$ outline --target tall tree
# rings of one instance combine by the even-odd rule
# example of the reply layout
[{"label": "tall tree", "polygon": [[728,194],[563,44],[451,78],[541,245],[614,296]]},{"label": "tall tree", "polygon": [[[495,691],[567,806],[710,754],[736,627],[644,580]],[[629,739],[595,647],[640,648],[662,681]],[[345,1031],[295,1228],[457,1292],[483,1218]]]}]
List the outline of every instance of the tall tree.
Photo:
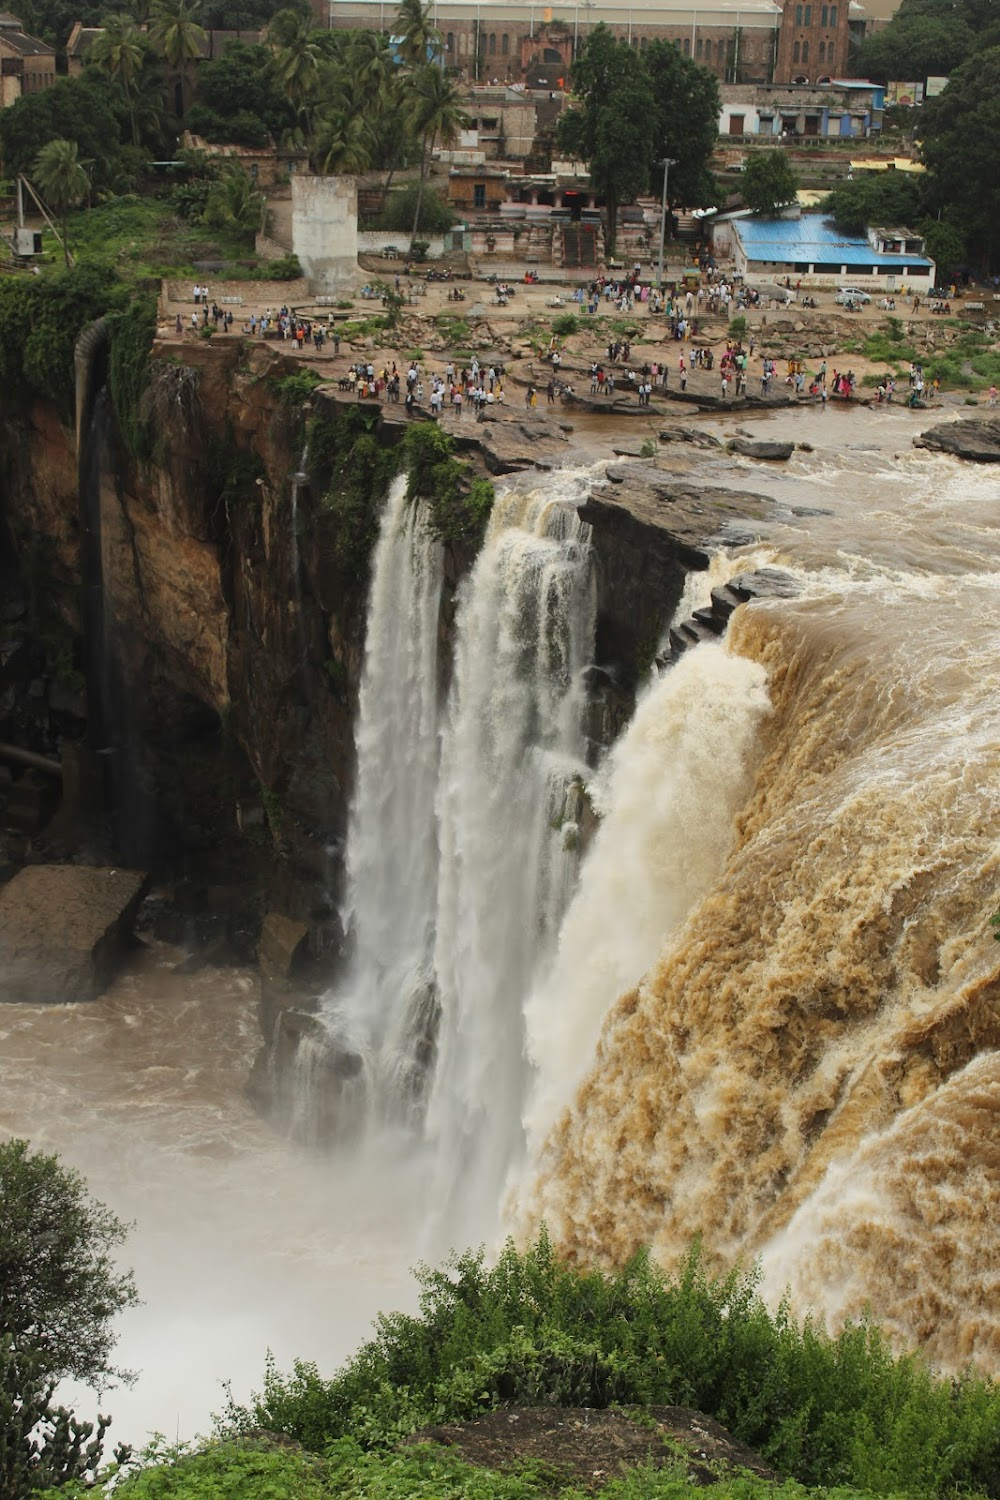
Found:
[{"label": "tall tree", "polygon": [[309,21],[297,13],[287,9],[277,13],[268,29],[268,43],[274,59],[274,74],[276,82],[296,111],[302,110],[317,89],[320,79],[321,50],[313,38]]},{"label": "tall tree", "polygon": [[117,83],[122,89],[129,112],[133,144],[138,144],[139,138],[136,110],[136,98],[147,46],[146,39],[133,17],[127,13],[118,13],[106,17],[103,22],[103,28],[95,39],[88,54],[87,62]]},{"label": "tall tree", "polygon": [[410,69],[419,69],[440,55],[442,48],[442,35],[433,23],[431,0],[424,4],[419,0],[401,0],[396,20],[398,38],[397,45],[402,60]]},{"label": "tall tree", "polygon": [[422,152],[420,177],[411,236],[411,248],[418,231],[421,204],[435,144],[439,141],[445,146],[454,145],[460,131],[468,122],[459,91],[441,68],[432,63],[426,63],[412,74],[408,94],[408,114],[412,130],[421,141]]},{"label": "tall tree", "polygon": [[668,176],[668,200],[670,209],[676,204],[689,208],[715,203],[715,183],[707,165],[717,144],[720,95],[718,80],[709,70],[681,54],[676,45],[664,40],[653,40],[644,55],[654,90],[654,109],[651,129],[654,161],[651,188],[659,194],[662,180],[657,164],[667,157],[673,160]]},{"label": "tall tree", "polygon": [[798,181],[783,148],[755,149],[748,154],[743,171],[741,190],[745,202],[755,215],[774,216],[780,208],[794,200],[798,189]]},{"label": "tall tree", "polygon": [[929,171],[928,189],[932,206],[950,212],[962,226],[971,250],[987,270],[1000,263],[1000,159],[995,146],[1000,137],[1000,46],[978,52],[952,75],[942,95],[925,103],[921,112],[922,154]]},{"label": "tall tree", "polygon": [[77,143],[57,138],[48,143],[38,152],[33,169],[34,181],[44,199],[60,221],[66,267],[70,266],[70,250],[68,234],[68,211],[85,200],[90,190],[90,183],[85,166],[79,159]]},{"label": "tall tree", "polygon": [[251,240],[263,227],[266,200],[263,193],[259,191],[248,173],[239,164],[229,163],[223,170],[219,179],[210,190],[204,210],[204,220],[209,225],[225,229],[243,238]]},{"label": "tall tree", "polygon": [[180,113],[183,117],[187,101],[187,81],[189,64],[200,56],[206,40],[206,32],[198,19],[201,9],[200,0],[155,0],[151,8],[150,39],[170,66],[177,69],[180,75]]},{"label": "tall tree", "polygon": [[[112,1255],[124,1241],[128,1228],[108,1208],[90,1196],[83,1178],[52,1155],[32,1152],[26,1140],[13,1139],[0,1144],[0,1338],[9,1334],[14,1348],[30,1358],[35,1376],[59,1378],[70,1375],[96,1387],[123,1373],[110,1366],[114,1337],[111,1324],[116,1313],[138,1303],[133,1275],[116,1267]],[[66,190],[72,199],[74,174],[83,172],[73,153],[55,152],[47,160],[55,170],[57,159],[64,161],[58,176],[67,178]],[[46,174],[51,201],[55,201],[56,175]],[[36,175],[42,184],[41,166]]]},{"label": "tall tree", "polygon": [[616,245],[618,208],[621,204],[631,202],[649,183],[653,154],[650,126],[655,104],[652,82],[643,60],[624,40],[617,40],[603,22],[593,30],[572,69],[573,86],[581,105],[562,116],[558,137],[563,150],[588,162],[593,188],[604,197],[606,208],[606,250],[612,256]]}]

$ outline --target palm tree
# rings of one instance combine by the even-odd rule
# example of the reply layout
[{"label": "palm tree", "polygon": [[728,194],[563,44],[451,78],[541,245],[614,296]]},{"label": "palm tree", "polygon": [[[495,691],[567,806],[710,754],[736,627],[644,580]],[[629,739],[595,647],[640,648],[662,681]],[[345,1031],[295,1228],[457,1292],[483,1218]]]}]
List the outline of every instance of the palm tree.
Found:
[{"label": "palm tree", "polygon": [[268,43],[273,55],[275,80],[284,91],[297,112],[316,91],[320,78],[321,50],[312,40],[310,23],[296,12],[285,10],[274,15],[268,28]]},{"label": "palm tree", "polygon": [[204,210],[204,221],[212,226],[227,229],[243,238],[251,237],[264,227],[265,196],[256,187],[250,176],[238,164],[230,163],[224,169],[219,179],[211,189]]},{"label": "palm tree", "polygon": [[57,138],[48,142],[39,152],[34,162],[33,175],[43,196],[61,222],[63,246],[66,266],[71,264],[67,225],[68,211],[86,199],[90,189],[90,183],[85,164],[79,160],[77,142]]},{"label": "palm tree", "polygon": [[200,0],[155,0],[151,8],[150,39],[170,66],[180,71],[180,115],[184,114],[188,63],[199,57],[206,38],[206,32],[196,19],[201,9]]},{"label": "palm tree", "polygon": [[423,194],[435,143],[439,140],[445,146],[453,145],[461,128],[468,124],[468,117],[463,109],[461,95],[442,69],[433,64],[425,64],[411,76],[408,113],[411,129],[422,141],[422,160],[411,241],[411,249],[417,234]]},{"label": "palm tree", "polygon": [[330,110],[322,113],[317,119],[310,160],[311,169],[322,175],[359,173],[367,170],[371,162],[372,142],[371,135],[363,116],[342,111]]},{"label": "palm tree", "polygon": [[135,105],[138,82],[143,66],[146,44],[146,40],[132,16],[126,13],[117,13],[104,18],[102,29],[89,50],[88,62],[121,86],[129,111],[133,144],[139,144]]},{"label": "palm tree", "polygon": [[431,18],[431,0],[425,5],[419,0],[400,0],[396,21],[396,27],[399,38],[398,49],[404,63],[412,69],[422,68],[432,58],[436,57],[441,50],[442,38]]}]

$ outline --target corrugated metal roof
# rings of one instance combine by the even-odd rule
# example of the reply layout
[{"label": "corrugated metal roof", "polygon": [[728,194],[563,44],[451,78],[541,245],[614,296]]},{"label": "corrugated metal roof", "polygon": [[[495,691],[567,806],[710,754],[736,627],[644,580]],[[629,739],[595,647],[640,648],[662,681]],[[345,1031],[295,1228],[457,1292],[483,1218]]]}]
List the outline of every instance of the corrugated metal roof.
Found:
[{"label": "corrugated metal roof", "polygon": [[733,221],[733,227],[741,242],[748,260],[788,263],[794,262],[881,265],[889,268],[906,265],[931,265],[924,257],[881,254],[864,237],[848,235],[837,230],[832,220],[816,215],[804,215],[799,219],[766,219],[742,218]]}]

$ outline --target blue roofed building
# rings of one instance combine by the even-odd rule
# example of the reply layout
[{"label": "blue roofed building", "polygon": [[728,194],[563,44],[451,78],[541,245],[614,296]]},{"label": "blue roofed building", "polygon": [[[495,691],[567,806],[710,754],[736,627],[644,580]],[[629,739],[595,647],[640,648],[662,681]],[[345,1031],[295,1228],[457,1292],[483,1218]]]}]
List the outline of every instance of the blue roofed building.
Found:
[{"label": "blue roofed building", "polygon": [[787,277],[804,286],[842,285],[889,292],[902,290],[927,291],[935,284],[935,263],[924,254],[924,239],[910,230],[870,230],[868,237],[840,232],[832,220],[817,213],[792,217],[766,218],[749,215],[732,216],[729,225],[731,247],[736,273],[752,284],[755,280],[774,283]]}]

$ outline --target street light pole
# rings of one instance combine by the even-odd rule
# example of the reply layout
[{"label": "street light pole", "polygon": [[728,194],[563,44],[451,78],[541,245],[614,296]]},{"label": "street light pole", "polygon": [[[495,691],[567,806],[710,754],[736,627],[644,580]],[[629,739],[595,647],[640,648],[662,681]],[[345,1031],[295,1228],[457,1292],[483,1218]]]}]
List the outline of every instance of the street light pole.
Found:
[{"label": "street light pole", "polygon": [[667,204],[668,176],[670,167],[677,164],[676,159],[666,158],[662,160],[664,172],[661,211],[661,220],[659,254],[658,271],[658,287],[662,290],[663,283]]}]

